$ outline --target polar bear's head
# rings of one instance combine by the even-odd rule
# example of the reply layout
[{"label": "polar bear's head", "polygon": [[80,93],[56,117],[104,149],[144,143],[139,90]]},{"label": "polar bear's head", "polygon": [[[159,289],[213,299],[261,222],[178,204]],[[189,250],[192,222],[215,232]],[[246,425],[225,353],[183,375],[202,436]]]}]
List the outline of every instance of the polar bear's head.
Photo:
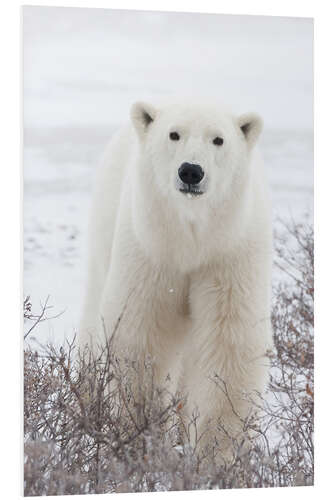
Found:
[{"label": "polar bear's head", "polygon": [[236,193],[248,180],[249,159],[262,129],[262,120],[256,113],[248,113],[237,117],[226,111],[206,105],[169,105],[157,108],[150,104],[139,102],[132,105],[131,118],[139,140],[141,157],[140,168],[140,177],[157,185],[159,196],[177,199],[178,203],[191,204],[191,209],[209,200],[211,206],[228,199],[230,191]]}]

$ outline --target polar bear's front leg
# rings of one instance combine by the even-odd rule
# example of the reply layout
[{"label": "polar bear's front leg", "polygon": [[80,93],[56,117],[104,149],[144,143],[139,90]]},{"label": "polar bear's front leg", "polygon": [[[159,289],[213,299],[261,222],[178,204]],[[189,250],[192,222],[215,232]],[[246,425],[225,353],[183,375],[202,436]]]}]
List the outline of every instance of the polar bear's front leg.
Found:
[{"label": "polar bear's front leg", "polygon": [[174,282],[177,277],[172,277],[161,270],[151,266],[149,260],[144,256],[139,248],[132,244],[130,248],[125,251],[114,250],[111,264],[103,294],[100,310],[100,327],[98,331],[98,341],[103,344],[104,339],[113,336],[112,347],[121,360],[125,358],[135,363],[138,372],[132,388],[135,393],[143,388],[144,362],[148,359],[152,362],[155,384],[164,386],[167,378],[171,378],[170,391],[175,390],[181,352],[181,345],[185,332],[183,326],[182,303],[184,299],[184,290]]},{"label": "polar bear's front leg", "polygon": [[[231,442],[230,438],[239,436],[243,426],[242,420],[246,418],[251,407],[250,397],[254,398],[254,391],[263,391],[267,380],[269,363],[265,355],[271,344],[269,297],[268,285],[263,277],[256,273],[244,275],[237,273],[237,267],[230,265],[230,272],[210,274],[207,270],[193,277],[190,289],[190,311],[192,323],[192,329],[189,339],[188,362],[185,371],[185,386],[188,392],[188,412],[196,408],[199,414],[195,436],[200,439],[198,448],[203,448],[207,445],[213,446],[215,435],[219,444],[218,448],[226,450]],[[217,433],[218,427],[223,430]],[[193,445],[194,433],[191,437]]]}]

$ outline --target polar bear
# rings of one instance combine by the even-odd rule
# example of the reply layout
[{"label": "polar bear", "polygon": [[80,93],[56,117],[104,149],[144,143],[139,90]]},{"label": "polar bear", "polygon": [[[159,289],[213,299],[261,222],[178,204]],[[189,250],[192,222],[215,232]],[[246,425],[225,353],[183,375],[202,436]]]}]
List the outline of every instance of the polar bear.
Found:
[{"label": "polar bear", "polygon": [[[187,412],[197,409],[197,433],[204,432],[200,446],[209,446],[219,421],[228,435],[240,432],[240,418],[246,417],[250,406],[248,398],[243,397],[244,392],[263,391],[268,375],[267,351],[272,345],[270,306],[272,250],[272,229],[270,200],[262,162],[255,147],[263,126],[260,116],[252,112],[237,116],[219,104],[175,101],[158,105],[142,102],[135,103],[131,109],[131,123],[115,134],[105,154],[97,179],[93,203],[90,237],[91,246],[88,284],[80,334],[80,345],[91,343],[93,347],[103,342],[105,331],[110,335],[117,325],[114,341],[117,351],[128,354],[138,362],[148,355],[153,359],[156,377],[162,383],[169,374],[187,393]],[[227,395],[216,381],[216,377],[225,384]]]}]

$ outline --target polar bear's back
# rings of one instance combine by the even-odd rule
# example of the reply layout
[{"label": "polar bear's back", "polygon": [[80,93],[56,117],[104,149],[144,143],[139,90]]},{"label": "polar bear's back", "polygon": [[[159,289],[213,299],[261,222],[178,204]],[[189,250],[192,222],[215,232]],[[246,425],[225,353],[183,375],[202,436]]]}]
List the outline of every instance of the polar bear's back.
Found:
[{"label": "polar bear's back", "polygon": [[96,312],[110,264],[112,243],[124,176],[136,143],[134,132],[131,126],[126,126],[115,133],[106,149],[96,175],[92,204],[89,232],[89,266],[87,287],[82,316],[80,330],[85,331],[96,323]]},{"label": "polar bear's back", "polygon": [[136,139],[133,130],[130,126],[126,126],[114,134],[104,153],[101,164],[97,173],[93,201],[93,227],[96,232],[95,237],[101,240],[101,244],[105,243],[106,247],[109,249],[112,240],[114,227],[117,214],[124,176],[131,157]]}]

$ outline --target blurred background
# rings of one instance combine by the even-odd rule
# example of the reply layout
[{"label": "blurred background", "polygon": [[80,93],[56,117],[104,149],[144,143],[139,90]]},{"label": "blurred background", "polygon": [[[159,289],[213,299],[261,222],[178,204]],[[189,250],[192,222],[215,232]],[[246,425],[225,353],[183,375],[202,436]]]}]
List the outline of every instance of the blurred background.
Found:
[{"label": "blurred background", "polygon": [[275,230],[279,228],[279,221],[312,219],[313,205],[313,24],[311,19],[294,18],[130,11],[97,9],[41,7],[23,7],[24,172],[24,294],[30,296],[35,310],[49,295],[50,316],[65,311],[57,320],[45,322],[39,330],[39,341],[49,339],[61,341],[76,330],[84,290],[87,224],[94,173],[104,148],[116,128],[127,121],[130,104],[137,100],[189,93],[212,96],[226,103],[237,112],[257,111],[264,117],[265,127],[260,143],[272,191]]}]

